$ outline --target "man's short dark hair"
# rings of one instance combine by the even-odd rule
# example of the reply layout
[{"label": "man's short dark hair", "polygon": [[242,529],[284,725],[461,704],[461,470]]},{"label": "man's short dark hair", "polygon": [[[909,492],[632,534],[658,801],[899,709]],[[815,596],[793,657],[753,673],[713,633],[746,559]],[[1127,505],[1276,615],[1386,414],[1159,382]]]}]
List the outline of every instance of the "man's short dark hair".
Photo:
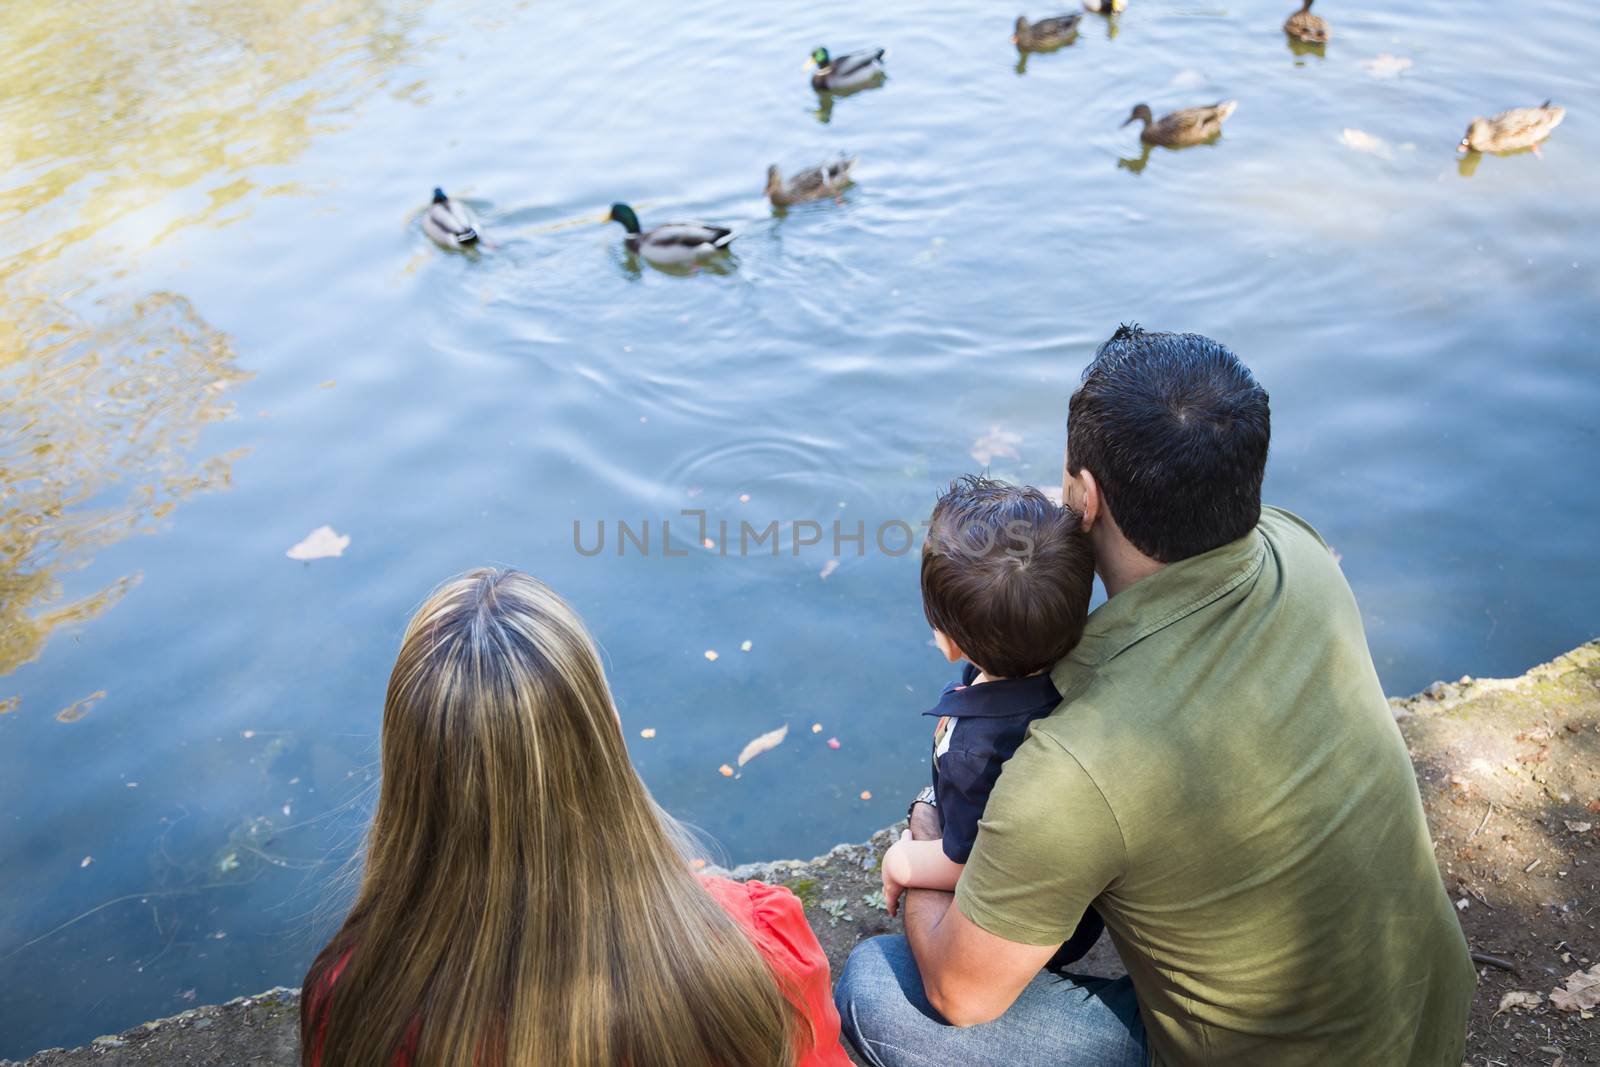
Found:
[{"label": "man's short dark hair", "polygon": [[1203,553],[1246,535],[1260,519],[1261,491],[1270,438],[1269,396],[1230,349],[1202,335],[1146,332],[1136,325],[1123,325],[1100,347],[1069,404],[1067,470],[1072,476],[1087,468],[1097,482],[1103,503],[1130,544],[1157,562],[1170,563]]},{"label": "man's short dark hair", "polygon": [[935,506],[921,558],[921,584],[927,622],[952,640],[973,663],[992,678],[1025,677],[1047,668],[1077,645],[1084,631],[1094,574],[1093,551],[1076,512],[1053,503],[1038,490],[969,475],[954,482]]}]

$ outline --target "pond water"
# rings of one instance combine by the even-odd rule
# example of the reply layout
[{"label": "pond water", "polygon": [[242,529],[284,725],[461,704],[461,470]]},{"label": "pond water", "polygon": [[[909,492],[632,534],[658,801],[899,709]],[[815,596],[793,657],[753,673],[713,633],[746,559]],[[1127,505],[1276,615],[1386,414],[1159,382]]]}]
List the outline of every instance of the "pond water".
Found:
[{"label": "pond water", "polygon": [[[1326,3],[1336,36],[1324,55],[1297,55],[1278,29],[1292,2],[1224,5],[1139,0],[1114,24],[1091,18],[1071,48],[1017,62],[1009,10],[822,2],[779,12],[718,0],[669,5],[313,0],[58,5],[18,0],[5,5],[0,136],[0,925],[0,1057],[65,1043],[299,977],[332,921],[369,798],[385,680],[406,616],[436,580],[481,562],[518,565],[547,579],[583,612],[603,645],[637,765],[665,806],[705,830],[730,861],[813,854],[890,822],[926,776],[927,708],[948,676],[921,619],[915,555],[894,552],[949,478],[973,470],[1058,485],[1066,398],[1096,345],[1122,321],[1209,333],[1236,348],[1273,393],[1275,436],[1266,496],[1312,519],[1342,556],[1388,690],[1408,693],[1439,677],[1516,673],[1597,633],[1597,453],[1600,194],[1594,63],[1600,28],[1579,0],[1517,8],[1439,0],[1375,9]],[[739,229],[731,258],[688,276],[630,263],[601,213],[617,199],[651,222],[700,217]],[[1541,154],[1459,161],[1452,151],[1470,117],[1549,97],[1572,109]],[[1141,99],[1161,111],[1226,97],[1241,101],[1219,144],[1143,155],[1122,120]],[[858,154],[857,185],[836,201],[774,213],[760,197],[766,165],[807,166],[842,151]],[[801,67],[815,45],[890,47],[885,85],[820,102]],[[441,253],[420,235],[416,215],[437,183],[476,207],[491,247],[472,257]],[[342,557],[295,563],[284,552],[323,523],[351,539]],[[730,779],[718,773],[750,738],[787,723],[789,738]],[[781,548],[738,553],[739,521],[781,524]],[[652,529],[651,553],[616,554],[616,520]]]}]

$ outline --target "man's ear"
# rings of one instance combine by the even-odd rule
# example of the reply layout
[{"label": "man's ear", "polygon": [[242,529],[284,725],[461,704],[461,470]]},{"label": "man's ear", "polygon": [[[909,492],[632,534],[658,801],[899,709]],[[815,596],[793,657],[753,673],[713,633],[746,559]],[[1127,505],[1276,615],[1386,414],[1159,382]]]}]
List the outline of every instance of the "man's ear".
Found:
[{"label": "man's ear", "polygon": [[1083,467],[1076,475],[1068,475],[1063,488],[1063,501],[1080,513],[1081,519],[1081,530],[1087,533],[1098,519],[1103,506],[1103,501],[1095,478],[1087,467]]},{"label": "man's ear", "polygon": [[953,663],[963,660],[965,656],[959,647],[943,632],[935,629],[933,633],[935,644],[948,661]]}]

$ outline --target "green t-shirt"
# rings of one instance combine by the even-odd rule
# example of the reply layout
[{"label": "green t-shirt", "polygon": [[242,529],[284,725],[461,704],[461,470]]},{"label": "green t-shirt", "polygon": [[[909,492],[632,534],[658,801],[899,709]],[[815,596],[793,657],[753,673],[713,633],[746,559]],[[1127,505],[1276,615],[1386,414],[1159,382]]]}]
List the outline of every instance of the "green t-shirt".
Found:
[{"label": "green t-shirt", "polygon": [[1063,702],[1034,726],[993,789],[955,904],[975,924],[1009,941],[1046,946],[1065,940],[1091,901],[1100,913],[1133,980],[1156,1065],[1459,1067],[1475,976],[1468,948],[1438,873],[1411,762],[1372,665],[1356,603],[1334,559],[1315,531],[1288,512],[1267,508],[1251,535],[1165,568],[1118,594],[1091,615],[1083,641],[1051,672]]}]

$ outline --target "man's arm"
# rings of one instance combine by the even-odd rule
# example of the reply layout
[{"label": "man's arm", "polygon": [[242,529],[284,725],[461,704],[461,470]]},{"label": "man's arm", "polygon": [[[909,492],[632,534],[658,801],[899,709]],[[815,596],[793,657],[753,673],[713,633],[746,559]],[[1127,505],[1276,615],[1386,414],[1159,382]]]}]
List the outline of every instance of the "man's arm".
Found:
[{"label": "man's arm", "polygon": [[[1002,1015],[1032,978],[1044,967],[1058,946],[1022,945],[990,934],[971,922],[953,905],[954,893],[924,889],[908,889],[905,895],[905,930],[930,1003],[949,1024],[962,1027],[988,1022]],[[912,842],[939,841],[943,835],[937,810],[928,804],[916,804],[910,818]]]}]

